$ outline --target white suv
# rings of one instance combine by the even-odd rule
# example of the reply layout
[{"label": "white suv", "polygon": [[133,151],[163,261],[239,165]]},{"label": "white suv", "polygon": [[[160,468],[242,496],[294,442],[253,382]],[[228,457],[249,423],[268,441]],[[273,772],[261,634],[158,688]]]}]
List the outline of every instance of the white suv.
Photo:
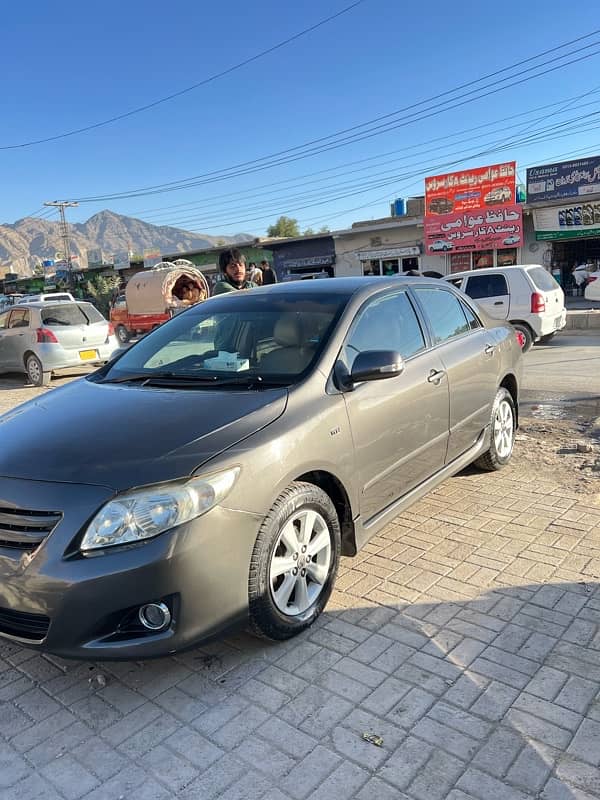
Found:
[{"label": "white suv", "polygon": [[566,312],[563,291],[553,277],[543,266],[535,264],[493,268],[485,268],[449,275],[444,279],[451,282],[479,304],[488,315],[495,318],[508,320],[519,331],[523,334],[523,350],[527,351],[535,341],[547,342],[566,325]]}]

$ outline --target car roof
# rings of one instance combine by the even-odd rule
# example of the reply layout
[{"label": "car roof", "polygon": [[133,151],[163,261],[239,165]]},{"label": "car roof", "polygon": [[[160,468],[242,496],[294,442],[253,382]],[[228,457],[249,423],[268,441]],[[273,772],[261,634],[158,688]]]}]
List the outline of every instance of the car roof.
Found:
[{"label": "car roof", "polygon": [[479,275],[494,272],[507,272],[514,271],[519,269],[523,270],[527,270],[535,268],[540,268],[545,269],[541,264],[518,264],[510,266],[486,267],[454,273],[443,277],[446,280],[452,280],[458,278],[462,278],[466,276]]},{"label": "car roof", "polygon": [[[11,309],[33,308],[44,309],[48,308],[54,303],[45,301],[37,300],[33,300],[31,301],[25,302],[13,305]],[[59,306],[78,305],[82,303],[86,303],[89,304],[88,301],[78,300],[68,300],[60,301],[58,300],[53,302]]]}]

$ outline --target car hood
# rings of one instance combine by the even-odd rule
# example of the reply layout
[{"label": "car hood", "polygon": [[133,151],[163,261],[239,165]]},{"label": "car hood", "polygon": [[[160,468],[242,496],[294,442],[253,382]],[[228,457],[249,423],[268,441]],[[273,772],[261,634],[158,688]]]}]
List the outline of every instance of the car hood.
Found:
[{"label": "car hood", "polygon": [[172,389],[115,384],[101,384],[80,380],[50,392],[15,409],[0,418],[0,476],[34,480],[102,485],[120,491],[137,486],[185,477],[211,458],[274,421],[283,413],[287,400],[287,388],[274,388],[254,391],[235,389]]}]

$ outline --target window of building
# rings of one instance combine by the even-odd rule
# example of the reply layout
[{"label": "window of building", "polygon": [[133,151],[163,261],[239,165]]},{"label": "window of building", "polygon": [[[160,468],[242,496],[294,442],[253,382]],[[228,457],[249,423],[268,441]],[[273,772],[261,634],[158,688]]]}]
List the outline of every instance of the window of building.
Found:
[{"label": "window of building", "polygon": [[508,249],[497,250],[497,266],[512,266],[517,264],[517,248],[506,248]]},{"label": "window of building", "polygon": [[388,259],[382,260],[381,264],[382,268],[382,274],[385,276],[391,276],[399,274],[399,261],[396,257],[396,259]]},{"label": "window of building", "polygon": [[363,275],[368,276],[377,275],[381,275],[380,262],[377,258],[377,260],[363,261],[362,264],[363,271]]},{"label": "window of building", "polygon": [[473,267],[474,269],[490,267],[494,266],[494,250],[486,250],[484,251],[477,251],[472,253],[473,262]]},{"label": "window of building", "polygon": [[402,259],[402,271],[405,272],[409,270],[419,270],[419,261],[418,257],[407,257]]}]

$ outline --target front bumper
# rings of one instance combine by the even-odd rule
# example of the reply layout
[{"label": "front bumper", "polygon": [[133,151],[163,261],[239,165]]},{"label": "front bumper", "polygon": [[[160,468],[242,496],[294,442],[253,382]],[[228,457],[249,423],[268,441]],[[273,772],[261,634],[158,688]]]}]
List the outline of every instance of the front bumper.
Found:
[{"label": "front bumper", "polygon": [[[256,516],[218,507],[194,521],[148,541],[128,547],[110,548],[93,556],[82,556],[72,544],[98,508],[112,496],[112,491],[103,487],[46,483],[0,478],[0,508],[61,512],[62,520],[35,550],[26,552],[0,544],[0,635],[31,647],[66,657],[93,659],[132,659],[165,655],[197,643],[247,619],[248,574],[250,559],[260,521]],[[158,634],[131,623],[141,605],[158,601],[167,603],[173,617],[169,626]]]}]

